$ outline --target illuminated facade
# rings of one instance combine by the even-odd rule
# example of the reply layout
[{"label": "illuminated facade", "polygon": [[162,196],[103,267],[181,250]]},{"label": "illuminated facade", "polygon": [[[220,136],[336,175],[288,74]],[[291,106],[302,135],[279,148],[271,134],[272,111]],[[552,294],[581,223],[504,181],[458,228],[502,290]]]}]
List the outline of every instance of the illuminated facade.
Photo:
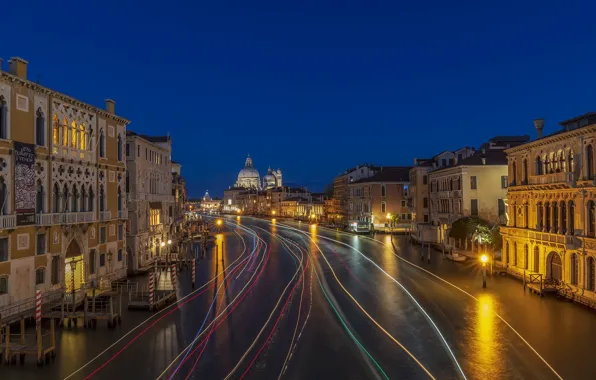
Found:
[{"label": "illuminated facade", "polygon": [[222,200],[220,199],[212,199],[207,190],[205,194],[202,198],[200,202],[200,211],[203,212],[207,213],[218,212],[221,208],[222,204]]},{"label": "illuminated facade", "polygon": [[389,227],[389,215],[399,215],[399,228],[407,229],[411,223],[412,216],[407,205],[407,199],[409,192],[409,173],[410,167],[379,167],[377,173],[369,177],[354,181],[348,185],[348,217],[349,223],[367,223],[372,228],[379,230]]},{"label": "illuminated facade", "polygon": [[88,287],[126,276],[125,225],[127,214],[124,190],[125,182],[124,142],[128,120],[114,115],[114,101],[106,99],[106,109],[100,109],[27,80],[27,62],[19,58],[11,58],[8,72],[0,70],[0,315],[4,306],[34,297],[36,288],[45,292],[53,290],[77,291],[77,300],[82,298],[81,289],[84,283]]},{"label": "illuminated facade", "polygon": [[501,228],[503,243],[502,261],[510,273],[521,275],[524,270],[528,273],[540,273],[547,284],[554,285],[560,290],[569,290],[577,297],[595,297],[596,283],[596,183],[594,150],[596,146],[596,113],[591,113],[560,123],[562,129],[548,136],[542,137],[544,121],[540,119],[535,121],[539,139],[507,150],[509,175],[508,200],[508,224]]},{"label": "illuminated facade", "polygon": [[126,139],[127,181],[126,191],[127,195],[129,221],[127,226],[128,268],[130,272],[136,272],[151,265],[157,255],[168,249],[160,243],[173,240],[171,229],[173,223],[175,200],[173,193],[172,177],[171,140],[169,136],[147,136],[128,131]]},{"label": "illuminated facade", "polygon": [[368,164],[354,167],[344,171],[343,173],[335,177],[333,183],[333,206],[334,214],[332,216],[336,223],[346,225],[348,220],[349,208],[349,204],[348,200],[349,196],[349,192],[348,185],[363,178],[369,177],[375,174],[376,167]]}]

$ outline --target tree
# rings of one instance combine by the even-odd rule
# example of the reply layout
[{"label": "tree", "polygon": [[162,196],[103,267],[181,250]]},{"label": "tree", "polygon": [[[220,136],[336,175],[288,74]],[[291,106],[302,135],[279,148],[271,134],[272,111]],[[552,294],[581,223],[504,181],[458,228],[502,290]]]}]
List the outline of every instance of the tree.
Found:
[{"label": "tree", "polygon": [[452,227],[449,233],[449,237],[457,239],[464,239],[476,241],[482,244],[491,245],[496,249],[500,249],[501,243],[500,230],[499,225],[492,225],[486,221],[478,217],[473,216],[471,217],[462,218],[453,223]]},{"label": "tree", "polygon": [[393,227],[398,223],[400,219],[398,214],[396,213],[390,215],[390,221],[391,227]]}]

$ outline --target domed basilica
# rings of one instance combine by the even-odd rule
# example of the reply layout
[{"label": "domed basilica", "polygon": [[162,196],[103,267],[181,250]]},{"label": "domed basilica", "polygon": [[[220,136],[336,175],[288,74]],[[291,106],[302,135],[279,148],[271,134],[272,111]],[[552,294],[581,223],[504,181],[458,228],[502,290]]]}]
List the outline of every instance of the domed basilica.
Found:
[{"label": "domed basilica", "polygon": [[236,182],[234,186],[243,188],[260,190],[263,189],[268,189],[282,186],[282,173],[280,169],[274,170],[269,168],[267,173],[263,178],[262,186],[261,184],[260,175],[256,168],[253,167],[253,163],[250,154],[246,159],[244,168],[239,173]]}]

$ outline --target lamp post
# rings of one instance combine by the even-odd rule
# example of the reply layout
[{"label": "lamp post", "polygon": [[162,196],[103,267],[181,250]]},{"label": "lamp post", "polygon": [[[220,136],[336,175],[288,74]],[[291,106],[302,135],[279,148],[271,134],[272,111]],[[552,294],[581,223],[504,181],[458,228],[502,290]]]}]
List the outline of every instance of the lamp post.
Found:
[{"label": "lamp post", "polygon": [[161,256],[165,256],[165,262],[167,266],[168,262],[168,259],[167,254],[163,255],[163,253],[161,251],[165,248],[165,244],[166,244],[163,240],[160,245],[161,247],[160,252]]},{"label": "lamp post", "polygon": [[482,287],[485,288],[486,288],[486,265],[488,261],[488,257],[486,254],[482,254],[480,258],[480,260],[482,264]]},{"label": "lamp post", "polygon": [[392,242],[392,226],[391,215],[389,212],[387,215],[387,218],[390,230],[390,238]]},{"label": "lamp post", "polygon": [[171,256],[171,248],[172,240],[170,239],[168,239],[167,243],[167,247],[168,251],[167,252],[168,256]]}]

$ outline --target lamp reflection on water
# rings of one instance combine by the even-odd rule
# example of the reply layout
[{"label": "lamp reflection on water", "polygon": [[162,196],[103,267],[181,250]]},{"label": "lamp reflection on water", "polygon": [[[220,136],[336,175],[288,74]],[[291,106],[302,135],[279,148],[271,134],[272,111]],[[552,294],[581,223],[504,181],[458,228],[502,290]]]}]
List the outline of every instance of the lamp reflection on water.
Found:
[{"label": "lamp reflection on water", "polygon": [[503,356],[500,352],[502,347],[499,341],[500,334],[497,328],[498,320],[495,314],[495,302],[493,296],[489,294],[478,295],[478,303],[475,346],[472,352],[475,357],[475,362],[479,365],[476,369],[482,378],[499,377],[502,372],[502,360]]}]

